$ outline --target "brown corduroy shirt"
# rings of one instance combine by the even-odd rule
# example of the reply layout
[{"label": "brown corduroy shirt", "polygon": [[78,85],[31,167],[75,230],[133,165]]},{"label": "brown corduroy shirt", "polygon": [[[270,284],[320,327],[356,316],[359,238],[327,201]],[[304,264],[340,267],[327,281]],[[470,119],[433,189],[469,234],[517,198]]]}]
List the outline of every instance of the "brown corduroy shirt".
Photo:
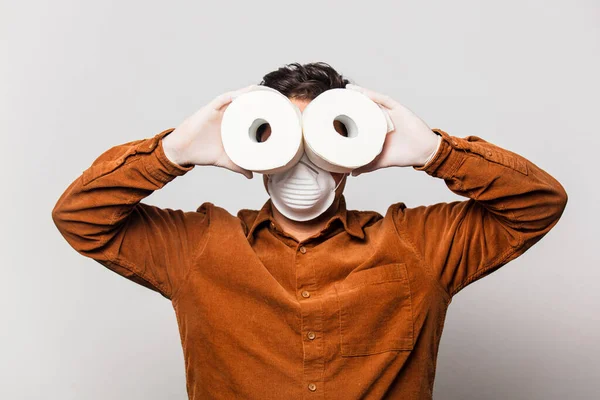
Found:
[{"label": "brown corduroy shirt", "polygon": [[161,140],[173,127],[150,138],[125,143],[107,150],[65,190],[51,213],[58,230],[77,252],[93,259],[109,269],[170,299],[176,314],[184,353],[187,390],[190,399],[432,399],[438,347],[449,302],[460,290],[521,255],[555,226],[567,203],[567,193],[556,179],[523,157],[472,135],[461,139],[434,128],[443,139],[435,155],[425,166],[412,168],[443,180],[449,189],[466,200],[409,208],[402,202],[391,204],[384,215],[371,211],[348,210],[343,196],[338,210],[321,232],[299,243],[283,232],[272,216],[270,199],[260,210],[242,209],[235,215],[207,201],[194,212],[155,207],[139,201],[195,167],[175,165],[165,156]]}]

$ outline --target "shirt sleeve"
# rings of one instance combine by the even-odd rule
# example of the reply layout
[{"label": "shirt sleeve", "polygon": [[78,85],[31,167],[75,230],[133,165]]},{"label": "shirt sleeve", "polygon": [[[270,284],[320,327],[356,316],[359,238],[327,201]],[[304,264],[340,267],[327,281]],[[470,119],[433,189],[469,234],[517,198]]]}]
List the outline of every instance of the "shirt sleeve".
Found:
[{"label": "shirt sleeve", "polygon": [[541,239],[555,226],[565,209],[568,197],[566,191],[556,179],[536,165],[523,157],[486,141],[476,136],[461,138],[452,136],[440,129],[432,129],[442,140],[437,151],[427,163],[414,169],[443,180],[450,190],[468,200],[408,208],[397,205],[393,211],[399,234],[411,243],[434,278],[450,298],[467,285],[491,273],[523,253]]},{"label": "shirt sleeve", "polygon": [[165,156],[161,139],[175,129],[170,128],[148,139],[137,140],[113,147],[102,154],[78,177],[68,187],[58,200],[52,212],[53,221],[65,240],[79,253],[94,260],[125,278],[158,292],[168,299],[172,298],[185,279],[193,256],[198,250],[207,233],[209,221],[207,210],[200,206],[196,212],[187,212],[145,204],[140,201],[176,177],[183,175],[196,166],[192,165],[181,166],[172,162]]}]

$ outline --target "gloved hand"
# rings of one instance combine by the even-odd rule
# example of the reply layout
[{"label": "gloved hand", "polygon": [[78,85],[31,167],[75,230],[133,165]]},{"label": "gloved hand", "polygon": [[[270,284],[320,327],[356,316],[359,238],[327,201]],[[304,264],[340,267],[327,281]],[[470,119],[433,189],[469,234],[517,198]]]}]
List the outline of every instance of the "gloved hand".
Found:
[{"label": "gloved hand", "polygon": [[209,165],[226,168],[232,171],[243,174],[249,179],[253,178],[253,172],[242,168],[232,162],[224,150],[221,138],[221,123],[224,111],[234,98],[245,92],[256,89],[256,85],[250,85],[241,89],[224,93],[216,97],[203,107],[187,118],[174,130],[162,139],[163,148],[166,156],[172,161],[180,165],[192,164],[197,165]]},{"label": "gloved hand", "polygon": [[382,168],[390,167],[423,166],[436,152],[441,141],[441,136],[437,134],[422,120],[407,108],[389,96],[352,84],[346,84],[347,89],[356,90],[364,94],[387,111],[393,123],[395,129],[387,134],[382,151],[373,161],[352,171],[352,176],[357,176],[362,173],[369,172]]}]

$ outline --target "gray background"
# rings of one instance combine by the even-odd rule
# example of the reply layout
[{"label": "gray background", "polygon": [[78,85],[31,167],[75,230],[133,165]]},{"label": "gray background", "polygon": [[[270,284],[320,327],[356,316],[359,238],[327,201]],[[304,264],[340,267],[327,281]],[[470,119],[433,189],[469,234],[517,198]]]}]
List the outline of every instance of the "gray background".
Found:
[{"label": "gray background", "polygon": [[[597,162],[600,79],[600,7],[597,1],[411,2],[278,2],[37,1],[11,2],[0,2],[1,71],[2,193],[1,264],[0,399],[182,399],[186,397],[183,357],[174,311],[166,299],[113,273],[72,250],[52,224],[51,210],[62,191],[104,151],[115,145],[151,136],[180,122],[218,94],[258,82],[264,74],[289,62],[325,61],[358,84],[391,95],[425,120],[429,126],[460,137],[475,135],[520,154],[555,176],[566,189],[570,200],[561,221],[545,238],[521,257],[458,293],[450,307],[439,352],[434,399],[596,399],[599,369],[598,209]],[[143,200],[159,206],[192,210],[207,200],[236,213],[239,208],[258,208],[268,199],[259,173],[252,181],[221,168],[199,167]],[[345,192],[349,208],[384,212],[391,203],[402,201],[410,207],[460,199],[441,181],[411,168],[391,168],[349,179]]]}]

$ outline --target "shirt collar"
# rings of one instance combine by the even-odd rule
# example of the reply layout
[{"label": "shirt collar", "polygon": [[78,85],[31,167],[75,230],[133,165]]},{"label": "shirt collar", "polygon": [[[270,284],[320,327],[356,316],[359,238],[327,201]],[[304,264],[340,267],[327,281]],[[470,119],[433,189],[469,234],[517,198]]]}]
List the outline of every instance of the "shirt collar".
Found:
[{"label": "shirt collar", "polygon": [[[360,218],[352,212],[348,212],[344,195],[342,194],[339,200],[339,206],[336,212],[328,221],[324,229],[326,229],[333,224],[335,220],[339,220],[343,225],[346,232],[355,237],[362,239],[365,237]],[[249,241],[253,239],[254,232],[265,222],[275,222],[272,211],[272,200],[269,198],[258,212],[258,213],[254,210],[256,217],[251,223],[249,217],[252,210],[240,210],[237,217],[241,217],[246,222],[249,229],[246,237]]]}]

